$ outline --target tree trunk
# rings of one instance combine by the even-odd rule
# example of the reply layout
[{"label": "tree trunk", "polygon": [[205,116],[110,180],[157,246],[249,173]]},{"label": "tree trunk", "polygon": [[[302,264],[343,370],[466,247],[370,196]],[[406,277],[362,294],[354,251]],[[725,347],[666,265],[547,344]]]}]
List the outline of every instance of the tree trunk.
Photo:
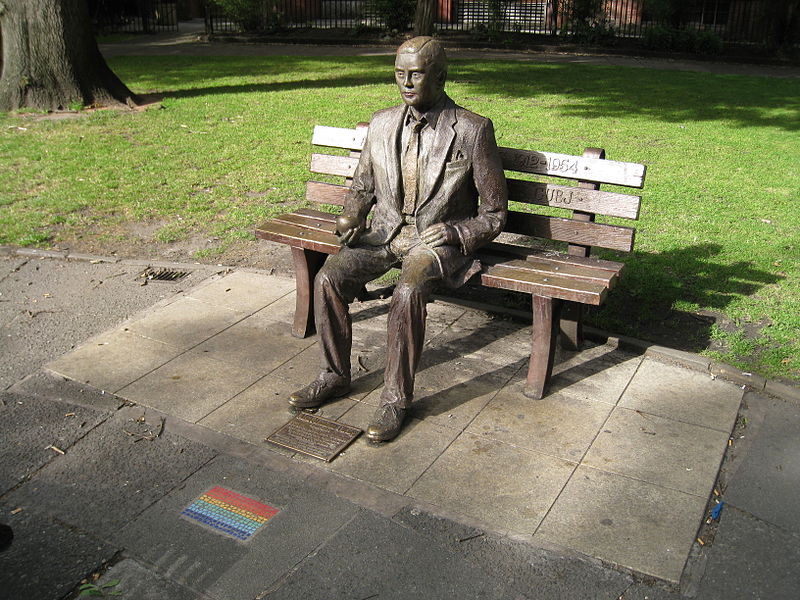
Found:
[{"label": "tree trunk", "polygon": [[0,0],[0,27],[2,31],[2,45],[3,67],[0,79],[0,110],[5,111],[26,108],[44,110],[64,110],[74,106],[95,106],[137,103],[138,99],[108,67],[97,46],[92,28],[86,0]]},{"label": "tree trunk", "polygon": [[417,36],[429,36],[433,34],[435,12],[438,4],[437,0],[417,0],[414,22],[414,34]]}]

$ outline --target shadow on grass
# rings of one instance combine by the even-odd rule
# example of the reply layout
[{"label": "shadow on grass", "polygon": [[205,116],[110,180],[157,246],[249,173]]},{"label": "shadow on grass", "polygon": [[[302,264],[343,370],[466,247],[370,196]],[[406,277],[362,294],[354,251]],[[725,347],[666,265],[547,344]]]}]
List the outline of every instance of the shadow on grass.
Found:
[{"label": "shadow on grass", "polygon": [[[450,82],[465,89],[454,94],[455,101],[468,105],[472,95],[486,95],[482,100],[523,99],[552,111],[554,117],[559,115],[589,118],[622,118],[641,117],[673,123],[720,120],[733,122],[740,127],[775,127],[789,131],[800,131],[800,81],[792,79],[750,77],[639,68],[509,61],[459,61],[451,65]],[[158,92],[170,97],[187,98],[216,94],[257,93],[349,87],[392,85],[392,57],[179,57],[121,57],[114,59],[114,66],[132,87],[160,85]],[[242,83],[212,83],[216,79],[240,79]],[[286,74],[295,74],[298,78],[286,80]],[[248,83],[247,79],[268,81]]]},{"label": "shadow on grass", "polygon": [[[575,116],[585,118],[621,118],[642,117],[673,123],[700,121],[730,121],[741,127],[776,127],[791,131],[800,130],[800,81],[791,79],[767,79],[755,77],[718,75],[678,71],[659,71],[642,68],[559,64],[498,63],[459,64],[455,68],[455,81],[461,81],[480,93],[513,98],[530,98],[532,103],[552,102],[553,115]],[[565,104],[552,96],[565,96],[569,99]]]},{"label": "shadow on grass", "polygon": [[[724,249],[720,244],[706,243],[656,254],[636,252],[624,259],[626,267],[618,289],[612,290],[603,306],[589,311],[589,320],[609,332],[642,338],[674,348],[696,352],[708,348],[711,338],[711,327],[717,321],[716,311],[722,312],[736,297],[753,295],[766,285],[779,283],[783,277],[757,269],[750,262],[740,261],[729,264],[721,264],[712,260]],[[699,313],[674,310],[674,305],[679,302],[695,303],[704,309]]]},{"label": "shadow on grass", "polygon": [[258,93],[266,93],[296,90],[305,90],[352,87],[371,85],[387,85],[392,82],[385,77],[371,76],[367,77],[355,76],[345,76],[320,79],[311,79],[292,81],[286,81],[270,83],[234,85],[224,85],[202,88],[181,89],[161,92],[165,97],[182,98],[202,97],[213,94]]}]

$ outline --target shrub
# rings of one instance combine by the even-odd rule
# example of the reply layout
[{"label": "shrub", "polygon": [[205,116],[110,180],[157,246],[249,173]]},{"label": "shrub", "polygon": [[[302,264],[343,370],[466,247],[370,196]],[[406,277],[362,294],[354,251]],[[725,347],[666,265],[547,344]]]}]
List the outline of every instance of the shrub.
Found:
[{"label": "shrub", "polygon": [[263,12],[264,4],[263,0],[211,0],[212,3],[223,10],[226,16],[236,23],[245,31],[257,31],[262,29]]},{"label": "shrub", "polygon": [[709,30],[678,29],[655,26],[646,30],[641,41],[646,48],[662,51],[673,51],[706,54],[716,54],[722,51],[723,45],[721,38],[714,32]]},{"label": "shrub", "polygon": [[411,26],[416,4],[416,0],[370,0],[370,6],[373,11],[383,22],[388,30],[407,31]]}]

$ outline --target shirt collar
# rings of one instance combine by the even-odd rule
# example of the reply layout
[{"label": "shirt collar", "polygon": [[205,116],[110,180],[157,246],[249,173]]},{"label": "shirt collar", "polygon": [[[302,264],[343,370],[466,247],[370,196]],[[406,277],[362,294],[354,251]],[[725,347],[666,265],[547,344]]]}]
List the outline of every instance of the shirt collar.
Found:
[{"label": "shirt collar", "polygon": [[412,121],[417,121],[423,117],[425,118],[428,126],[435,130],[438,119],[444,108],[446,101],[446,96],[443,94],[439,101],[430,109],[424,113],[419,112],[416,108],[410,106],[406,113],[405,124],[407,125]]}]

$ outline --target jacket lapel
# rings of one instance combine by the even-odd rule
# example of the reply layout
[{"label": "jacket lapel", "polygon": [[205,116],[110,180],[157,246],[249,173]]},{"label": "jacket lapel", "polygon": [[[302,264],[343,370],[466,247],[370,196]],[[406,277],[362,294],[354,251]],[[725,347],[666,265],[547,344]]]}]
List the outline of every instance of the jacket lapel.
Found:
[{"label": "jacket lapel", "polygon": [[430,201],[437,184],[441,178],[445,163],[455,136],[455,126],[457,121],[455,104],[449,97],[446,104],[439,117],[433,142],[422,182],[421,192],[417,206],[417,210],[425,204]]},{"label": "jacket lapel", "polygon": [[402,206],[403,198],[401,180],[402,182],[399,148],[406,107],[401,105],[397,107],[398,110],[393,113],[391,118],[387,124],[387,130],[383,133],[383,149],[385,158],[386,172],[388,180],[388,189],[394,202]]}]

